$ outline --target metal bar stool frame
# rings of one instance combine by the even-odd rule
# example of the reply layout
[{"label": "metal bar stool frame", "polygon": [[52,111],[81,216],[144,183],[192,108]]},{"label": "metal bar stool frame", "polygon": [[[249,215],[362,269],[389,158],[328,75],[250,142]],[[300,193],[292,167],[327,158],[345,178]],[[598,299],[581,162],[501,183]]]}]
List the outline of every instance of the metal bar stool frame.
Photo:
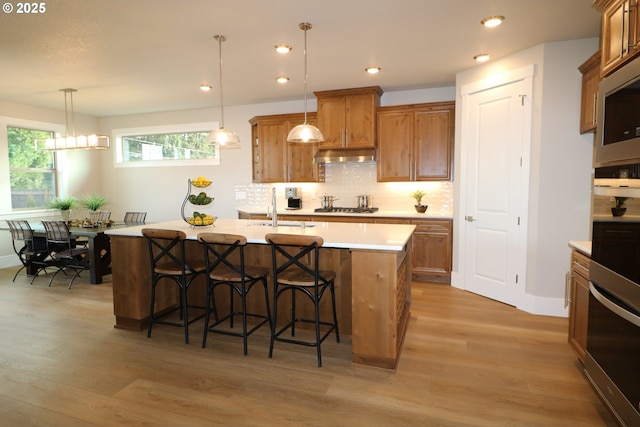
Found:
[{"label": "metal bar stool frame", "polygon": [[[205,232],[198,234],[197,238],[199,242],[203,244],[207,273],[207,300],[202,348],[206,348],[207,332],[243,337],[243,345],[244,355],[248,355],[248,336],[267,322],[271,331],[272,324],[267,281],[269,269],[261,267],[245,265],[244,248],[247,243],[246,237],[241,235]],[[247,299],[250,292],[258,282],[262,285],[266,307],[266,314],[251,313],[247,311]],[[220,286],[227,286],[229,290],[229,313],[220,319],[216,308],[215,289]],[[242,332],[235,332],[215,328],[224,322],[229,321],[229,328],[233,329],[235,317],[240,317],[242,324]],[[248,330],[247,320],[248,317],[262,319]],[[234,301],[235,294],[240,298],[241,308],[237,311]],[[238,263],[233,263],[232,258],[237,254]],[[210,317],[212,313],[215,321],[210,325]]]},{"label": "metal bar stool frame", "polygon": [[[147,336],[151,337],[153,323],[184,327],[185,343],[189,344],[189,325],[202,318],[204,314],[189,319],[188,308],[205,308],[188,304],[188,289],[197,276],[206,272],[204,263],[193,262],[188,264],[185,255],[185,245],[186,235],[183,231],[151,228],[145,228],[140,230],[148,243],[148,248],[152,279],[151,284],[150,309]],[[174,282],[179,287],[179,306],[157,316],[155,315],[155,307],[156,287],[162,279]],[[179,309],[180,322],[164,319]]]},{"label": "metal bar stool frame", "polygon": [[[265,236],[265,240],[271,245],[272,251],[274,291],[274,302],[273,307],[274,319],[272,324],[269,357],[273,355],[274,342],[278,341],[312,347],[316,347],[318,367],[322,367],[321,344],[331,333],[335,331],[336,341],[340,342],[335,299],[335,288],[334,284],[336,275],[334,271],[320,271],[319,266],[319,257],[320,249],[324,242],[321,237],[316,236],[270,233]],[[278,300],[287,291],[291,291],[291,319],[281,328],[277,329]],[[295,297],[297,292],[300,292],[311,300],[314,306],[314,319],[296,317],[296,304]],[[310,323],[315,325],[315,343],[294,338],[296,323]],[[330,292],[333,317],[333,323],[320,320],[320,302],[326,290]],[[291,330],[291,338],[286,338],[281,335],[287,330]],[[327,330],[321,336],[320,325],[328,326]],[[312,260],[309,265],[303,261],[306,256],[311,256]]]}]

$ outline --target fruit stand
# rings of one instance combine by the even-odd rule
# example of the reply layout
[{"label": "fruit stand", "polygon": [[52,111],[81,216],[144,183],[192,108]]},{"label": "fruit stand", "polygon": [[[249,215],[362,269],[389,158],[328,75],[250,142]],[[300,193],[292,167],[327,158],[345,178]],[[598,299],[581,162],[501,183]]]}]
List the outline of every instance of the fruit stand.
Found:
[{"label": "fruit stand", "polygon": [[[216,218],[211,215],[201,211],[201,207],[211,204],[214,199],[208,196],[205,191],[200,191],[196,195],[194,188],[202,190],[210,186],[212,181],[207,179],[200,175],[196,180],[188,179],[188,188],[186,196],[182,204],[181,215],[185,222],[186,222],[193,226],[209,226],[213,224]],[[195,207],[192,216],[185,216],[185,209],[188,203]]]}]

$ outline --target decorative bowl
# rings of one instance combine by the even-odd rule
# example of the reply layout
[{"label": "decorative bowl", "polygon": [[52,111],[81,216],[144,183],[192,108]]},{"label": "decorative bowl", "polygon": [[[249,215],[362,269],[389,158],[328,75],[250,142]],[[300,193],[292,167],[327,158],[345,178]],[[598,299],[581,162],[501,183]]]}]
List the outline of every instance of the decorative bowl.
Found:
[{"label": "decorative bowl", "polygon": [[209,180],[192,180],[191,182],[195,187],[202,188],[208,187],[211,183],[213,181]]},{"label": "decorative bowl", "polygon": [[196,227],[203,226],[208,226],[212,225],[215,221],[217,217],[210,216],[206,216],[208,217],[191,217],[187,218],[187,222],[192,226]]}]

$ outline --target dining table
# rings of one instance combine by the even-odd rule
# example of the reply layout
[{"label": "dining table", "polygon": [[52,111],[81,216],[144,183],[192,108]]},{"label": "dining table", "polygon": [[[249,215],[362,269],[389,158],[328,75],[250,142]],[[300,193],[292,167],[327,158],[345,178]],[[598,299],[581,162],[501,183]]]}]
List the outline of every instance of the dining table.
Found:
[{"label": "dining table", "polygon": [[[86,237],[88,253],[85,259],[88,265],[90,284],[99,284],[103,282],[103,277],[107,275],[111,274],[111,256],[110,237],[105,232],[106,230],[124,227],[129,227],[133,224],[121,223],[114,223],[109,226],[97,226],[93,227],[73,226],[69,226],[72,241],[79,237]],[[37,248],[46,248],[46,235],[44,225],[40,222],[30,222],[34,235],[34,240],[33,245]],[[36,266],[31,266],[31,268],[27,268],[27,274],[31,275],[36,274]]]}]

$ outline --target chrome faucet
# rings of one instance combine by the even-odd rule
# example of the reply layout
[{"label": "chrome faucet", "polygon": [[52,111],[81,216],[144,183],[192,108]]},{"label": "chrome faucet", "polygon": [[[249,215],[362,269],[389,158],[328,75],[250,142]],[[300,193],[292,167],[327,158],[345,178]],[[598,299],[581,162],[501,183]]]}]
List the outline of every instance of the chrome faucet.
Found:
[{"label": "chrome faucet", "polygon": [[271,211],[272,227],[277,227],[277,203],[276,192],[276,188],[275,185],[272,189],[272,202]]}]

